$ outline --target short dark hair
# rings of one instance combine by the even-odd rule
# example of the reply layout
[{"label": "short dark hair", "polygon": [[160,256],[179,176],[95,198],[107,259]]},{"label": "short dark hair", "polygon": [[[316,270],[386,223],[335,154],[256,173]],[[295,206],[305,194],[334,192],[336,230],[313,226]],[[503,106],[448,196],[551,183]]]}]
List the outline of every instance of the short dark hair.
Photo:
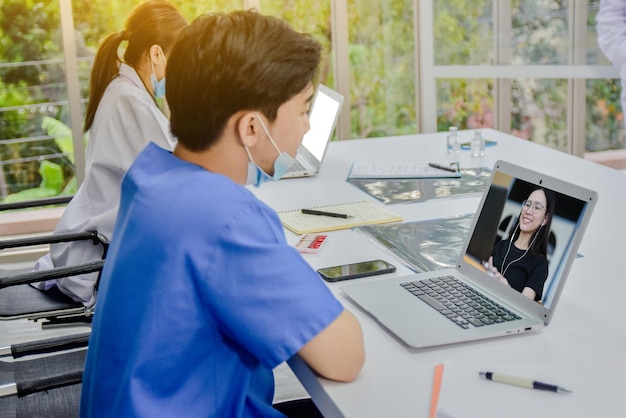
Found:
[{"label": "short dark hair", "polygon": [[304,90],[317,77],[321,55],[321,44],[309,35],[294,31],[286,22],[276,18],[262,15],[254,11],[237,11],[228,14],[220,13],[201,15],[182,31],[168,61],[166,98],[171,112],[171,131],[183,147],[193,151],[201,151],[208,148],[218,140],[231,116],[240,111],[260,111],[271,121],[275,120],[280,106]]}]

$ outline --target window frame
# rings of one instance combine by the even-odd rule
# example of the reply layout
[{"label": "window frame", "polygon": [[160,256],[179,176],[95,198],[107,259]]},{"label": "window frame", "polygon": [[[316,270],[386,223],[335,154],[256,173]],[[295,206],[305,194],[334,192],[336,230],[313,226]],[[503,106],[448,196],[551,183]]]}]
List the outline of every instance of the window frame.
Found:
[{"label": "window frame", "polygon": [[[591,158],[591,153],[586,152],[586,132],[585,128],[586,106],[586,81],[590,79],[619,79],[619,70],[611,65],[587,65],[586,60],[587,47],[586,42],[588,2],[571,1],[568,8],[569,36],[568,42],[569,60],[568,65],[508,65],[510,53],[507,43],[511,38],[511,0],[493,0],[494,32],[493,44],[495,65],[436,65],[434,59],[434,0],[413,0],[414,31],[415,93],[416,119],[417,132],[426,133],[437,131],[437,80],[458,78],[467,79],[482,79],[489,78],[494,80],[494,129],[511,133],[511,80],[517,78],[568,79],[567,105],[567,152],[577,156]],[[83,112],[83,102],[80,96],[80,84],[72,5],[71,1],[59,0],[59,8],[67,87],[69,116],[75,159],[75,173],[78,186],[83,182],[85,171],[85,147],[82,130]],[[332,50],[336,84],[334,88],[344,95],[347,105],[342,107],[337,126],[337,139],[351,139],[350,102],[351,79],[349,56],[348,0],[330,0],[331,12]],[[262,12],[263,0],[241,0],[243,9],[253,8]]]}]

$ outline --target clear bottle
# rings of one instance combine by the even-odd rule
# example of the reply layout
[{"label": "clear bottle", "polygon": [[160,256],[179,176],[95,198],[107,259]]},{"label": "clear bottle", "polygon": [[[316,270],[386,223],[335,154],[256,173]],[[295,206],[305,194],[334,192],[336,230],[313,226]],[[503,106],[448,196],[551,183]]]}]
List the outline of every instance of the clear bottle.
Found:
[{"label": "clear bottle", "polygon": [[451,126],[449,129],[449,133],[447,137],[447,150],[448,154],[456,155],[460,153],[461,145],[460,138],[457,131],[457,127]]},{"label": "clear bottle", "polygon": [[484,138],[481,133],[481,131],[475,131],[475,135],[471,142],[471,157],[485,157],[485,142]]}]

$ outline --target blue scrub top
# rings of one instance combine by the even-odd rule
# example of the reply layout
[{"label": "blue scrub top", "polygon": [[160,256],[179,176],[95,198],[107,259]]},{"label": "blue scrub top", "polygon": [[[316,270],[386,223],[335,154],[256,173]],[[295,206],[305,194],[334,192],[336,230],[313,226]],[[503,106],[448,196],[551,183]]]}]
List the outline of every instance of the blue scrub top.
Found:
[{"label": "blue scrub top", "polygon": [[338,316],[344,310],[317,274],[287,242],[277,214],[246,189],[227,178],[181,160],[152,143],[138,157],[123,181],[120,209],[102,277],[84,376],[81,403],[81,417],[169,416],[196,417],[281,416],[271,405],[274,388],[272,368],[291,357]]}]

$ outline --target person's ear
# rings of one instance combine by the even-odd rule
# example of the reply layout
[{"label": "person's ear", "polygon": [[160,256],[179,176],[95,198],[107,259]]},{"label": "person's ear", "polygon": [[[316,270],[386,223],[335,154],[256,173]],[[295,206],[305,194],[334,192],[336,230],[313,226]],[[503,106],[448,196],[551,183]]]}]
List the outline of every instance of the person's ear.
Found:
[{"label": "person's ear", "polygon": [[160,45],[156,44],[153,44],[149,49],[149,57],[151,62],[155,65],[159,64],[159,63],[164,61],[165,59],[163,50]]},{"label": "person's ear", "polygon": [[546,218],[545,216],[544,219],[541,225],[544,226],[546,225],[548,219],[546,214]]},{"label": "person's ear", "polygon": [[257,116],[255,112],[246,112],[238,118],[236,124],[236,129],[239,136],[244,146],[246,146],[249,148],[253,147],[257,144],[258,140]]}]

